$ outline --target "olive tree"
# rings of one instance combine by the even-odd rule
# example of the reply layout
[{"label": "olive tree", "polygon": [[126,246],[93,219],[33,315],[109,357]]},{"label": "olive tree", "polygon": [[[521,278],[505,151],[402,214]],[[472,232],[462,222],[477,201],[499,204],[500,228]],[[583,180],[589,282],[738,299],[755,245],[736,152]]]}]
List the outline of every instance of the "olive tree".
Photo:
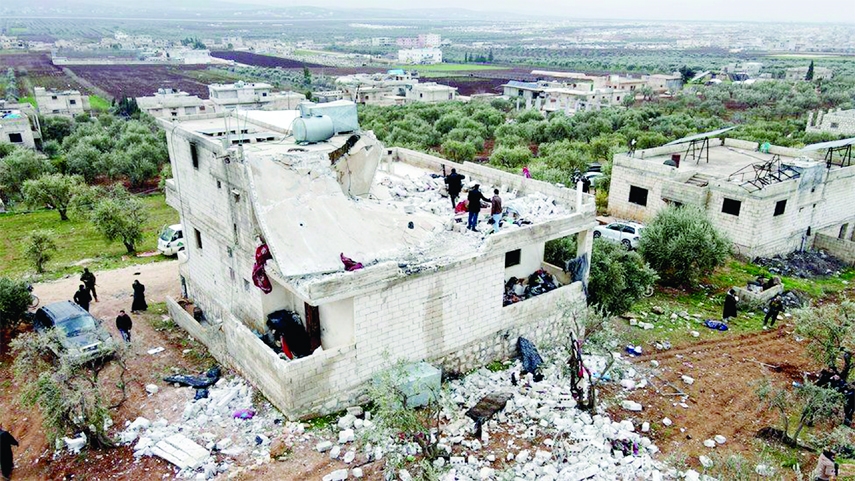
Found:
[{"label": "olive tree", "polygon": [[0,277],[0,327],[4,327],[8,326],[24,317],[31,302],[31,296],[27,283],[23,281],[19,281],[4,277]]},{"label": "olive tree", "polygon": [[807,340],[807,351],[817,362],[828,368],[836,369],[838,359],[842,352],[855,350],[855,304],[851,301],[844,301],[838,304],[827,304],[814,308],[801,309],[795,313],[796,321],[796,333]]},{"label": "olive tree", "polygon": [[31,179],[24,182],[23,191],[25,202],[32,206],[40,206],[49,205],[58,211],[61,221],[68,220],[67,211],[73,197],[85,185],[83,177],[58,174],[47,174],[35,179]]},{"label": "olive tree", "polygon": [[602,239],[595,239],[593,244],[590,273],[588,285],[588,301],[589,305],[599,306],[606,314],[620,314],[628,310],[658,278],[657,274],[643,259],[637,252],[629,250],[619,244],[606,241]]},{"label": "olive tree", "polygon": [[43,273],[45,265],[52,257],[52,252],[57,251],[57,246],[53,239],[53,234],[50,230],[34,230],[27,238],[26,243],[25,255],[32,264],[37,273]]},{"label": "olive tree", "polygon": [[531,151],[526,147],[522,146],[510,147],[500,146],[494,150],[490,158],[490,164],[513,168],[521,167],[529,163],[532,159]]},{"label": "olive tree", "polygon": [[730,252],[730,241],[712,223],[704,210],[694,206],[675,207],[671,206],[660,211],[645,229],[639,243],[638,251],[666,284],[687,286],[694,284],[702,276],[710,274],[714,269],[724,263]]},{"label": "olive tree", "polygon": [[7,196],[15,197],[20,196],[23,185],[26,180],[38,178],[42,175],[53,171],[53,166],[45,156],[28,149],[18,148],[8,155],[0,159],[0,191],[4,192]]},{"label": "olive tree", "polygon": [[142,227],[148,218],[148,214],[142,201],[124,192],[124,194],[116,195],[98,201],[90,213],[90,218],[97,230],[110,242],[120,240],[130,254],[135,252],[136,245],[143,240]]}]

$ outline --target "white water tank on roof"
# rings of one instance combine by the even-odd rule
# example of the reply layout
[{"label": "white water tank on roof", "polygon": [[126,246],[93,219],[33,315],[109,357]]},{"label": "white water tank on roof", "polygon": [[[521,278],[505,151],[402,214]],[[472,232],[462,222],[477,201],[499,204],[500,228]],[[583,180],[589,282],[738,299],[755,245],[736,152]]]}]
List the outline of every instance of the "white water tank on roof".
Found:
[{"label": "white water tank on roof", "polygon": [[295,119],[292,128],[294,139],[298,142],[316,143],[328,140],[335,134],[333,122],[332,118],[323,114],[322,116],[302,117]]}]

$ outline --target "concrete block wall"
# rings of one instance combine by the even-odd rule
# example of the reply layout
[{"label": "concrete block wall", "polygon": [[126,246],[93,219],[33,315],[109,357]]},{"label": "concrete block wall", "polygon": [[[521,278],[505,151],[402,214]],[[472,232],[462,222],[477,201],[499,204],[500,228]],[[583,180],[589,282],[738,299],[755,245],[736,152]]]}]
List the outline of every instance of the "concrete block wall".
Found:
[{"label": "concrete block wall", "polygon": [[814,237],[813,248],[819,250],[823,250],[835,257],[851,265],[855,266],[855,241],[849,239],[845,239],[823,234],[816,234]]}]

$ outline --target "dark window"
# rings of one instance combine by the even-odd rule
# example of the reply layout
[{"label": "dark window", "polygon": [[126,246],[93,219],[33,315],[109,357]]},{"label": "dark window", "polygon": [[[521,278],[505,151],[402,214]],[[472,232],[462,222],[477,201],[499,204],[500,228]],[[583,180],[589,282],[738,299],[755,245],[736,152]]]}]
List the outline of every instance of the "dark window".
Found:
[{"label": "dark window", "polygon": [[722,206],[722,213],[731,214],[729,215],[739,216],[740,211],[741,207],[741,201],[736,200],[732,199],[724,198]]},{"label": "dark window", "polygon": [[513,251],[507,252],[505,258],[505,267],[507,268],[515,266],[521,264],[521,251],[522,250],[518,249]]},{"label": "dark window", "polygon": [[189,145],[190,145],[190,153],[192,161],[192,164],[195,169],[198,169],[199,167],[198,151],[197,150],[196,144],[191,142]]},{"label": "dark window", "polygon": [[221,187],[221,181],[217,180],[216,183],[218,189],[222,188]]},{"label": "dark window", "polygon": [[21,143],[23,142],[23,138],[21,133],[10,133],[8,134],[9,142],[12,143]]},{"label": "dark window", "polygon": [[202,248],[202,240],[201,233],[198,229],[194,229],[196,243],[196,247],[201,250]]},{"label": "dark window", "polygon": [[841,239],[845,239],[848,228],[848,224],[843,224],[840,228],[838,238]]},{"label": "dark window", "polygon": [[55,95],[51,96],[52,100],[56,100],[59,98]]},{"label": "dark window", "polygon": [[630,186],[629,198],[629,202],[639,205],[644,206],[647,204],[648,190],[646,189],[634,186]]},{"label": "dark window", "polygon": [[611,224],[607,226],[607,229],[617,231],[621,231],[623,227],[623,225],[621,224]]},{"label": "dark window", "polygon": [[830,124],[830,128],[835,129],[837,129],[839,126],[839,124],[835,122],[833,122]]},{"label": "dark window", "polygon": [[69,100],[70,105],[74,105],[76,104],[76,100],[70,99],[72,100]]},{"label": "dark window", "polygon": [[779,216],[784,214],[785,212],[787,200],[782,200],[777,202],[775,208],[774,212],[774,216]]},{"label": "dark window", "polygon": [[625,226],[622,230],[622,232],[630,234],[635,234],[635,230],[633,227],[629,226]]}]

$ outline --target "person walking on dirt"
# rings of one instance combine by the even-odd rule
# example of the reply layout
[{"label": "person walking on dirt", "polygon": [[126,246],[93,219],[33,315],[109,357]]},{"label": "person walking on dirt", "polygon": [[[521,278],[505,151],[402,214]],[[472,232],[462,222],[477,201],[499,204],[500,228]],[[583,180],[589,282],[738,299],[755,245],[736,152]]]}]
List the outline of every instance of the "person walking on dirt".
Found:
[{"label": "person walking on dirt", "polygon": [[124,310],[120,310],[118,315],[116,319],[116,326],[125,342],[130,344],[131,340],[131,331],[133,324],[131,319]]},{"label": "person walking on dirt", "polygon": [[135,280],[132,285],[133,291],[133,300],[131,309],[132,313],[137,313],[140,311],[147,311],[147,304],[145,298],[145,286],[137,280]]},{"label": "person walking on dirt", "polygon": [[836,454],[834,450],[830,448],[825,448],[822,452],[818,459],[814,475],[816,481],[836,481],[839,466],[835,461],[835,456]]},{"label": "person walking on dirt", "polygon": [[12,450],[12,446],[18,446],[19,444],[11,434],[0,426],[0,473],[2,473],[2,481],[9,481],[11,478],[11,474],[14,468],[14,464]]},{"label": "person walking on dirt", "polygon": [[[783,308],[783,302],[781,298],[780,294],[776,294],[769,302],[766,315],[765,315],[763,323],[763,330],[774,327],[774,325],[780,312],[782,312]],[[770,325],[767,328],[767,323]]]},{"label": "person walking on dirt", "polygon": [[92,298],[84,284],[81,284],[78,290],[73,297],[74,302],[81,306],[84,310],[89,311],[89,306]]},{"label": "person walking on dirt", "polygon": [[445,177],[445,182],[447,185],[447,190],[452,203],[453,210],[457,204],[457,200],[462,189],[462,182],[465,176],[457,173],[453,167],[450,174]]},{"label": "person walking on dirt", "polygon": [[737,306],[738,298],[735,293],[734,289],[730,289],[727,293],[724,303],[723,314],[722,318],[724,322],[727,322],[728,320],[737,316]]},{"label": "person walking on dirt", "polygon": [[93,273],[90,272],[88,268],[84,268],[84,271],[79,280],[84,283],[91,296],[98,303],[98,299],[95,287],[96,285],[96,278]]}]

